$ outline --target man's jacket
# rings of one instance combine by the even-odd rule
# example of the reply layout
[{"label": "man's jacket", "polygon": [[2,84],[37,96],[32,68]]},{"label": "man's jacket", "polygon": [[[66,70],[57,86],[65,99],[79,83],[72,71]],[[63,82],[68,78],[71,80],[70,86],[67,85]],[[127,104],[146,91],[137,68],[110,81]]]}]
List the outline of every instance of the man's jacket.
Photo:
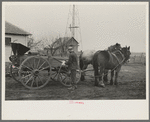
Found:
[{"label": "man's jacket", "polygon": [[69,55],[69,60],[64,64],[68,65],[68,67],[70,70],[75,69],[79,68],[78,67],[78,60],[77,55],[73,52],[72,51]]}]

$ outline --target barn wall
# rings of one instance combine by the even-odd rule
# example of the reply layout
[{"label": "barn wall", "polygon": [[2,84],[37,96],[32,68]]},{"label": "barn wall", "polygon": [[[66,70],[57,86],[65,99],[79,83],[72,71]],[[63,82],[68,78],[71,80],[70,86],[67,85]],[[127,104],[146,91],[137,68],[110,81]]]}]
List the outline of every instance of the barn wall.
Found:
[{"label": "barn wall", "polygon": [[[11,35],[5,34],[5,37],[7,37],[11,38],[11,42],[15,41],[13,40],[18,40],[14,42],[16,43],[20,43],[26,46],[27,46],[27,36]],[[9,61],[9,57],[11,54],[11,46],[5,46],[5,62],[11,62]]]},{"label": "barn wall", "polygon": [[74,52],[77,53],[78,51],[78,45],[76,41],[72,40],[68,42],[68,45],[72,45],[73,47]]}]

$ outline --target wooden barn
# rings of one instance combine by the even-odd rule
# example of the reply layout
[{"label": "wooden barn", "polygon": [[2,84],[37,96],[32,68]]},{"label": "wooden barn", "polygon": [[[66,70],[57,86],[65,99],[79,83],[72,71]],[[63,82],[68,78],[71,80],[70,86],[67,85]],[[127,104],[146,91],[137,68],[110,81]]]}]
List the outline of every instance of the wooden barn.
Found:
[{"label": "wooden barn", "polygon": [[33,35],[16,26],[6,21],[5,22],[5,62],[9,62],[9,57],[11,54],[11,48],[10,44],[11,42],[20,43],[26,46],[27,46],[28,40],[28,36]]}]

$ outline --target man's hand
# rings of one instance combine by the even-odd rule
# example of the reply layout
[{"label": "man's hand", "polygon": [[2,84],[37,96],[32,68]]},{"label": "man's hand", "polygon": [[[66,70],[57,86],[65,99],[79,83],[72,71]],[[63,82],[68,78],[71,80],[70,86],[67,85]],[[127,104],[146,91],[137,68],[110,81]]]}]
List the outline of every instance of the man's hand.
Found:
[{"label": "man's hand", "polygon": [[62,61],[62,65],[64,66],[65,65],[65,61]]}]

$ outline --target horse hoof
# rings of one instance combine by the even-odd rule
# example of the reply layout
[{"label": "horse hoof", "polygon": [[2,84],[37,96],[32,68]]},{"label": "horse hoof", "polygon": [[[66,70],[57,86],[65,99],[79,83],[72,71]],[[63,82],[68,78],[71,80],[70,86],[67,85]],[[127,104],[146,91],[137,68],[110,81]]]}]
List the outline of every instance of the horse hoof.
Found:
[{"label": "horse hoof", "polygon": [[98,84],[95,84],[95,86],[98,86]]},{"label": "horse hoof", "polygon": [[116,85],[118,85],[118,83],[113,84]]},{"label": "horse hoof", "polygon": [[99,84],[99,86],[104,88],[105,86],[105,84]]},{"label": "horse hoof", "polygon": [[113,85],[113,82],[110,82],[110,85]]},{"label": "horse hoof", "polygon": [[107,85],[111,84],[107,81],[107,82],[104,83]]}]

